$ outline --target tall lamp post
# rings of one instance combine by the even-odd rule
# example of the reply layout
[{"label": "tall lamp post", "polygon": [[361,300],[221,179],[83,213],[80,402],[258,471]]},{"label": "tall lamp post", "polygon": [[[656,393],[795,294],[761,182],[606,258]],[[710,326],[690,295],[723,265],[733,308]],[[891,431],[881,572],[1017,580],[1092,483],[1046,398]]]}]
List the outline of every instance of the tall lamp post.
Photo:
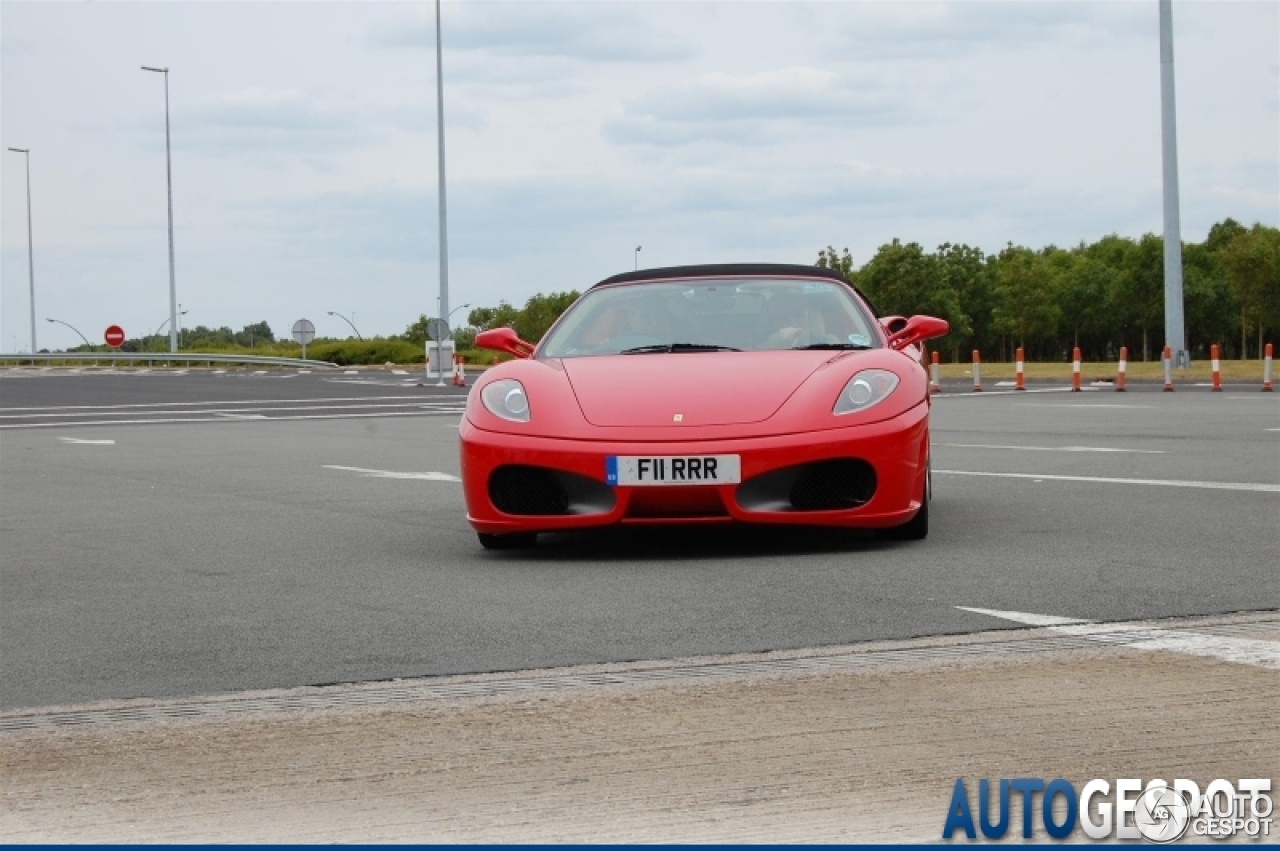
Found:
[{"label": "tall lamp post", "polygon": [[9,147],[9,151],[23,153],[26,163],[26,191],[29,267],[30,334],[32,355],[37,352],[36,318],[34,278],[32,230],[31,200],[29,150],[25,148]]},{"label": "tall lamp post", "polygon": [[164,74],[166,149],[166,166],[168,209],[168,229],[170,308],[170,352],[176,352],[178,348],[177,308],[176,295],[174,249],[171,161],[170,124],[169,102],[168,67],[158,67],[142,66],[142,70]]},{"label": "tall lamp post", "polygon": [[634,269],[638,271],[638,255],[642,249],[643,246],[637,245],[635,249],[634,256]]},{"label": "tall lamp post", "polygon": [[[333,311],[327,311],[328,315],[335,316],[342,319],[350,326],[357,336],[358,340],[363,341],[363,339],[353,322],[353,320],[348,318],[340,313]],[[354,311],[352,315],[354,317]]]},{"label": "tall lamp post", "polygon": [[46,318],[46,322],[60,324],[71,329],[81,338],[91,351],[94,349],[94,345],[76,328],[70,324],[61,320],[50,318]]},{"label": "tall lamp post", "polygon": [[1180,235],[1180,212],[1177,155],[1172,14],[1170,0],[1160,0],[1159,6],[1163,182],[1163,237],[1165,341],[1172,351],[1175,365],[1181,368],[1189,367],[1189,353],[1186,349],[1185,336],[1182,257]]},{"label": "tall lamp post", "polygon": [[438,202],[440,274],[439,291],[440,313],[444,316],[449,316],[446,198],[444,116],[443,101],[442,50],[440,0],[435,1],[436,22],[437,105],[438,143]]}]

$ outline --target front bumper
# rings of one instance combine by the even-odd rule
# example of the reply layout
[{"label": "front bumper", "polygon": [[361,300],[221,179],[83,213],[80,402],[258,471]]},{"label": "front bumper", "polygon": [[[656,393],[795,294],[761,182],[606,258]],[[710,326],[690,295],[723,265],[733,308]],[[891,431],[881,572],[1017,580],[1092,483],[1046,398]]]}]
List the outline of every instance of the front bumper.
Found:
[{"label": "front bumper", "polygon": [[[567,440],[484,431],[465,418],[460,425],[462,477],[469,522],[480,533],[508,533],[568,530],[622,524],[745,523],[882,528],[904,524],[916,514],[924,498],[928,456],[928,404],[924,402],[896,417],[875,423],[794,434],[736,439],[663,441]],[[874,492],[863,505],[835,510],[780,510],[738,491],[767,473],[830,459],[861,459],[874,471]],[[604,484],[607,456],[669,456],[739,454],[742,484],[659,487],[609,487]],[[562,514],[507,514],[494,504],[489,481],[498,468],[509,469],[513,465],[557,471],[587,480],[594,497]]]}]

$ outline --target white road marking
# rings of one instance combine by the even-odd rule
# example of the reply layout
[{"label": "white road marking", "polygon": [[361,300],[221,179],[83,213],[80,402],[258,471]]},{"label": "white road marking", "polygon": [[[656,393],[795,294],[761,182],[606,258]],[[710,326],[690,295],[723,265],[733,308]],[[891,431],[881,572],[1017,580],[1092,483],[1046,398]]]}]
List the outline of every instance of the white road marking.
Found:
[{"label": "white road marking", "polygon": [[358,374],[358,370],[344,370],[344,374],[351,375]]},{"label": "white road marking", "polygon": [[[7,412],[61,411],[66,410],[103,411],[129,409],[158,408],[169,408],[216,405],[252,405],[379,401],[408,400],[412,398],[403,394],[398,395],[293,399],[240,400],[212,401],[137,403],[109,405],[50,406],[16,408],[0,408]],[[437,397],[443,400],[454,398],[450,395]]]},{"label": "white road marking", "polygon": [[1084,637],[1090,640],[1149,651],[1167,651],[1217,659],[1235,663],[1280,670],[1280,642],[1197,633],[1191,630],[1172,630],[1129,624],[1106,624],[1085,620],[1034,614],[956,606],[962,610],[1038,627],[1047,627],[1055,632]]},{"label": "white road marking", "polygon": [[1280,493],[1280,484],[1256,483],[1241,483],[1148,479],[1139,479],[1038,474],[943,470],[934,470],[934,474],[990,477],[1119,484],[1174,487],[1273,493]]},{"label": "white road marking", "polygon": [[[1068,386],[1062,387],[1038,388],[1023,390],[1002,390],[975,392],[967,390],[959,391],[945,391],[933,395],[932,399],[978,398],[1005,395],[1016,395],[1025,396],[1029,394],[1052,393],[1072,392],[1072,388]],[[1092,388],[1085,387],[1081,392],[1097,392]]]},{"label": "white road marking", "polygon": [[420,473],[387,471],[336,465],[323,465],[325,469],[359,473],[364,477],[420,480],[454,482],[461,482],[460,478],[452,475],[438,472],[426,472]]},{"label": "white road marking", "polygon": [[934,442],[933,446],[939,446],[959,448],[979,448],[1005,450],[1049,451],[1074,452],[1123,453],[1150,454],[1166,454],[1165,450],[1150,450],[1115,448],[1076,446],[1064,446],[1052,447],[1040,446],[1006,445],[967,444],[957,443],[942,443]]},{"label": "white road marking", "polygon": [[262,414],[228,413],[230,412],[213,411],[212,413],[219,417],[230,419],[245,420],[259,420],[268,418]]},{"label": "white road marking", "polygon": [[70,437],[60,437],[61,441],[68,444],[85,445],[115,445],[116,441],[112,439],[82,439]]},{"label": "white road marking", "polygon": [[[443,407],[454,409],[459,407],[458,403],[452,400],[444,400],[425,403],[419,400],[376,404],[316,404],[279,407],[242,408],[237,410],[207,409],[176,411],[163,410],[141,411],[124,411],[116,412],[106,411],[92,412],[101,416],[128,416],[143,413],[159,415],[174,414],[226,414],[233,415],[245,413],[280,412],[353,409],[368,410],[391,408],[406,408],[417,407],[427,409]],[[62,412],[55,413],[0,414],[0,419],[65,418],[84,416],[89,415],[82,412]]]},{"label": "white road marking", "polygon": [[[175,418],[43,423],[0,424],[0,430],[32,429],[41,428],[65,428],[89,426],[152,424],[198,423],[215,423],[232,421],[213,417],[183,417]],[[444,414],[449,415],[462,412],[455,409],[441,409],[432,411],[419,410],[413,411],[391,411],[371,413],[351,413],[263,417],[261,421],[270,422],[301,420],[310,420],[420,416],[426,417]]]},{"label": "white road marking", "polygon": [[392,375],[408,375],[407,371],[394,369],[390,371]]},{"label": "white road marking", "polygon": [[1154,406],[1148,405],[1122,404],[1104,403],[1081,403],[1077,404],[1067,403],[1023,403],[1019,406],[1026,407],[1078,408],[1121,409],[1147,409]]}]

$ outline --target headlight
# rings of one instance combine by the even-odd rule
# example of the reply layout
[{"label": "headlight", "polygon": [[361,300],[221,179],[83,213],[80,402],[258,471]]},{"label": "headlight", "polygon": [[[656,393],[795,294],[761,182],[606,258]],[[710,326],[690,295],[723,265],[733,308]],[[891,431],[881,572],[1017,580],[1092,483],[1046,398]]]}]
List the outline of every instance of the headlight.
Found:
[{"label": "headlight", "polygon": [[900,382],[898,376],[891,371],[876,369],[868,369],[855,374],[842,390],[833,408],[833,415],[841,415],[863,411],[879,403],[889,396]]},{"label": "headlight", "polygon": [[484,406],[493,415],[506,420],[518,422],[528,422],[530,418],[530,410],[527,396],[521,383],[513,379],[500,379],[486,384],[481,391],[481,399]]}]

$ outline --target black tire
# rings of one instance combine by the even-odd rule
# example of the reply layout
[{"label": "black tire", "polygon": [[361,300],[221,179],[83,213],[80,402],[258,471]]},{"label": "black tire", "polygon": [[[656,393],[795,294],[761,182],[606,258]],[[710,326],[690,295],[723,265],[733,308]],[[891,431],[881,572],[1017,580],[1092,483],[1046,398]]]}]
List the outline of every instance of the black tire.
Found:
[{"label": "black tire", "polygon": [[920,508],[912,519],[906,523],[895,527],[877,530],[877,537],[889,540],[922,540],[928,537],[929,523],[929,507],[932,497],[931,463],[929,463],[926,473],[926,481],[925,496]]},{"label": "black tire", "polygon": [[508,550],[530,548],[536,544],[537,533],[523,533],[501,534],[477,533],[480,544],[487,550]]}]

